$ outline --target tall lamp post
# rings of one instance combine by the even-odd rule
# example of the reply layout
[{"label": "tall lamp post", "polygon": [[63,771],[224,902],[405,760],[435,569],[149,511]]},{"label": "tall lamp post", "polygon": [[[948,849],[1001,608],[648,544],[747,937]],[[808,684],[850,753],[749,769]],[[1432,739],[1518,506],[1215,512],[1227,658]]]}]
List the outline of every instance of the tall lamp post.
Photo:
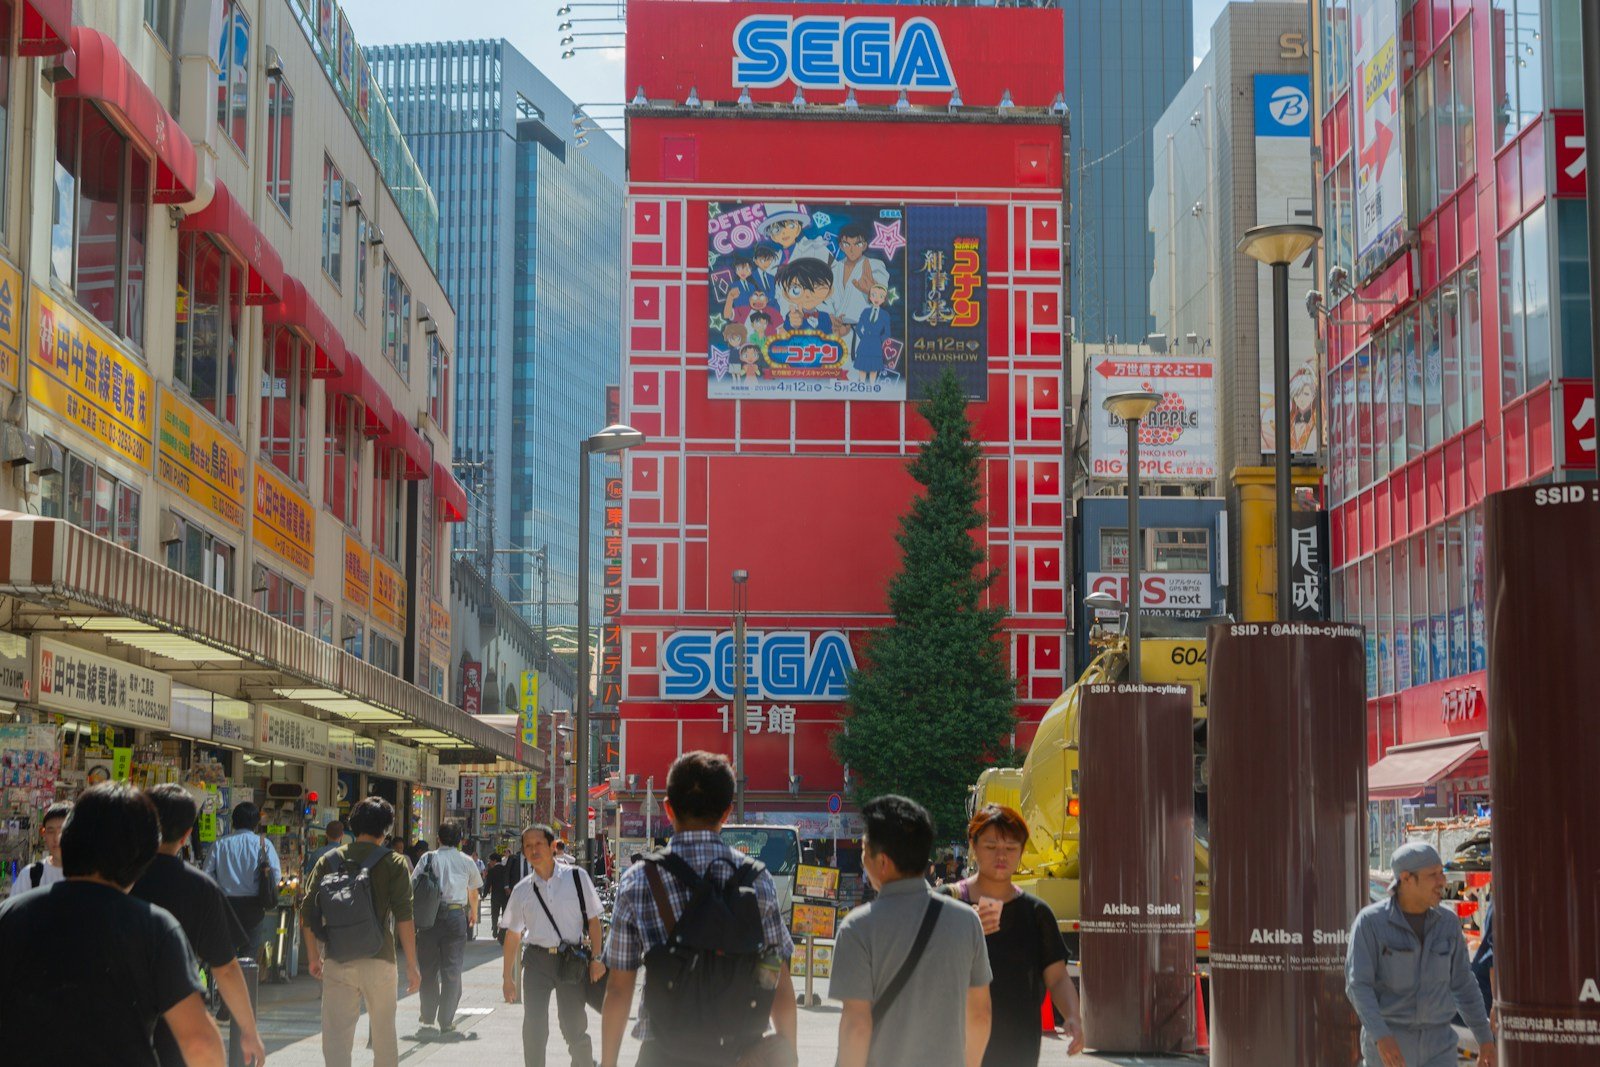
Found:
[{"label": "tall lamp post", "polygon": [[1292,504],[1291,463],[1289,342],[1288,333],[1288,271],[1290,264],[1311,250],[1323,234],[1319,226],[1303,224],[1280,224],[1255,227],[1246,231],[1237,249],[1271,268],[1273,296],[1274,422],[1275,465],[1276,613],[1278,620],[1287,619],[1289,613],[1291,577],[1290,517]]},{"label": "tall lamp post", "polygon": [[582,863],[587,870],[592,862],[592,843],[588,813],[590,767],[589,762],[590,727],[589,596],[590,459],[593,455],[619,452],[643,443],[645,439],[643,432],[619,423],[610,425],[580,442],[578,557],[578,648],[575,717],[577,773],[577,801],[574,816],[581,840]]},{"label": "tall lamp post", "polygon": [[733,739],[736,786],[734,822],[743,824],[745,816],[746,777],[745,772],[745,744],[747,705],[746,661],[747,657],[746,626],[748,570],[739,569],[732,571],[733,593],[733,614],[732,627],[734,654]]},{"label": "tall lamp post", "polygon": [[1142,420],[1164,400],[1162,394],[1146,391],[1115,393],[1105,398],[1102,407],[1125,424],[1128,438],[1128,516],[1127,549],[1129,583],[1127,599],[1128,624],[1127,629],[1129,653],[1128,680],[1133,683],[1141,682],[1140,651],[1142,596],[1142,578],[1140,570],[1139,497],[1140,493],[1138,438]]}]

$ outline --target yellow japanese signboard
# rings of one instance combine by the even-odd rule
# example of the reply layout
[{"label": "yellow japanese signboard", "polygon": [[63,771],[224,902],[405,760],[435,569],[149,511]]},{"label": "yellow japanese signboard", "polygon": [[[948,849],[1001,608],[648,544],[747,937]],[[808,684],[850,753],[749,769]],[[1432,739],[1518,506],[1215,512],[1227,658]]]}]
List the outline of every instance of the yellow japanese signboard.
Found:
[{"label": "yellow japanese signboard", "polygon": [[307,575],[312,575],[314,549],[315,515],[309,500],[285,479],[268,463],[261,461],[255,465],[253,484],[253,532],[257,541]]},{"label": "yellow japanese signboard", "polygon": [[236,528],[244,526],[243,486],[244,474],[244,454],[240,445],[163,384],[160,388],[161,404],[157,438],[157,473],[160,479]]},{"label": "yellow japanese signboard", "polygon": [[539,675],[537,671],[521,671],[519,710],[520,741],[523,746],[538,747],[538,737]]},{"label": "yellow japanese signboard", "polygon": [[90,324],[35,285],[30,312],[29,394],[37,404],[61,417],[140,469],[149,469],[156,400],[150,374]]},{"label": "yellow japanese signboard", "polygon": [[437,664],[444,666],[449,663],[450,657],[452,621],[448,608],[437,600],[431,600],[429,606],[432,644],[431,657]]},{"label": "yellow japanese signboard", "polygon": [[374,620],[400,633],[404,633],[406,616],[407,585],[399,572],[375,555],[372,559],[372,598],[371,612]]},{"label": "yellow japanese signboard", "polygon": [[344,552],[344,575],[343,596],[346,602],[366,611],[370,606],[372,574],[372,555],[358,539],[346,534]]},{"label": "yellow japanese signboard", "polygon": [[16,391],[20,385],[23,317],[20,304],[25,292],[20,273],[8,262],[0,259],[0,383]]}]

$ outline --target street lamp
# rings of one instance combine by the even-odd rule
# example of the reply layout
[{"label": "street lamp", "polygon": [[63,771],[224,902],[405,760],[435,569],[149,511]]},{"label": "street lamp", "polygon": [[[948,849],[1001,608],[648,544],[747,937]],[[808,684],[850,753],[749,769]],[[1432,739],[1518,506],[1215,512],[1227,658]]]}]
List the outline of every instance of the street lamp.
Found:
[{"label": "street lamp", "polygon": [[745,767],[745,742],[747,707],[746,657],[747,653],[746,626],[748,570],[737,569],[732,572],[733,592],[732,634],[734,650],[733,740],[736,786],[734,822],[744,823],[746,786]]},{"label": "street lamp", "polygon": [[1140,682],[1140,617],[1142,605],[1142,579],[1140,571],[1138,435],[1142,420],[1163,401],[1162,394],[1145,391],[1112,394],[1104,399],[1102,407],[1126,426],[1128,439],[1128,516],[1127,549],[1129,584],[1126,602],[1128,619],[1128,681],[1135,683]]},{"label": "street lamp", "polygon": [[1290,604],[1290,515],[1292,496],[1291,474],[1290,389],[1288,322],[1288,269],[1290,264],[1313,248],[1323,233],[1318,226],[1303,224],[1260,225],[1246,231],[1237,249],[1271,268],[1273,287],[1275,466],[1275,521],[1277,584],[1276,616],[1280,620],[1287,620]]},{"label": "street lamp", "polygon": [[578,646],[575,726],[577,734],[578,793],[575,817],[582,843],[582,861],[586,870],[592,862],[592,844],[588,817],[590,676],[589,659],[589,592],[590,458],[596,454],[616,453],[644,443],[644,434],[630,426],[618,423],[606,427],[580,442],[578,558]]}]

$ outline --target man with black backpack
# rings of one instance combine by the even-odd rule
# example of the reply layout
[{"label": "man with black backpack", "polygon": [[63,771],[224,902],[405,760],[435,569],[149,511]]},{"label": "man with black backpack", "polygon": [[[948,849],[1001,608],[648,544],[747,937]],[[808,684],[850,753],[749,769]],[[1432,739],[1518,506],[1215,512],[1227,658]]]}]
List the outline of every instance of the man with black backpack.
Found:
[{"label": "man with black backpack", "polygon": [[[610,971],[602,1018],[602,1067],[616,1067],[640,966],[645,970],[643,1003],[634,1035],[644,1043],[637,1067],[729,1067],[751,1063],[796,1063],[797,1008],[788,968],[794,947],[771,876],[762,865],[725,844],[718,833],[731,812],[735,786],[733,770],[724,756],[696,750],[678,757],[668,773],[665,809],[675,831],[667,850],[647,854],[622,875],[603,961]],[[763,1037],[769,1017],[777,1033]]]},{"label": "man with black backpack", "polygon": [[322,1006],[322,1048],[326,1067],[349,1067],[362,1000],[369,1015],[374,1067],[397,1067],[399,1060],[397,1026],[397,969],[394,940],[389,930],[390,917],[407,958],[407,994],[417,992],[421,986],[409,871],[404,858],[381,843],[394,821],[394,807],[381,797],[369,796],[355,805],[346,824],[356,840],[320,858],[310,874],[301,915],[310,974],[324,983]]},{"label": "man with black backpack", "polygon": [[842,1001],[837,1067],[894,1067],[903,1063],[924,1067],[980,1067],[989,1038],[991,1019],[989,991],[992,975],[982,924],[976,911],[951,897],[933,893],[924,878],[933,836],[933,823],[926,810],[906,797],[887,795],[868,801],[861,809],[865,823],[862,869],[879,893],[876,899],[853,910],[838,930],[829,994]]}]

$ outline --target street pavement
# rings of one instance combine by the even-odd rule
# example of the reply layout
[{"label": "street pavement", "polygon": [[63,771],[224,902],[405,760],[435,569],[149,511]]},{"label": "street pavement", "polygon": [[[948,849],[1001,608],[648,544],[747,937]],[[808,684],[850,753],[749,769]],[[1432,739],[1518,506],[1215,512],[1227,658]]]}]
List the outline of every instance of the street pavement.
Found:
[{"label": "street pavement", "polygon": [[[506,1064],[520,1061],[522,1005],[507,1005],[502,1001],[500,951],[497,943],[481,936],[466,946],[459,1029],[477,1038],[446,1043],[417,1041],[418,999],[413,995],[402,998],[398,1015],[402,1063],[444,1067],[479,1067],[486,1062]],[[320,1067],[320,983],[303,976],[285,985],[263,985],[259,996],[261,1028],[271,1067]],[[824,999],[820,1007],[800,1010],[799,1057],[802,1067],[830,1067],[834,1063],[840,1005],[827,999],[827,981],[817,980],[814,990]],[[1091,1064],[1170,1065],[1204,1063],[1204,1056],[1178,1058],[1067,1056],[1065,1043],[1058,1037],[1046,1037],[1041,1062],[1046,1067],[1078,1067]],[[549,1067],[565,1067],[570,1061],[556,1024],[551,1003],[551,1038],[546,1056]],[[355,1067],[371,1064],[371,1053],[366,1051],[367,1022],[364,1014],[356,1033]],[[627,1038],[621,1062],[627,1066],[637,1062],[638,1042]],[[599,1053],[599,1016],[590,1011],[590,1032]],[[803,991],[804,978],[796,978],[797,987]],[[489,927],[485,916],[480,933]]]}]

